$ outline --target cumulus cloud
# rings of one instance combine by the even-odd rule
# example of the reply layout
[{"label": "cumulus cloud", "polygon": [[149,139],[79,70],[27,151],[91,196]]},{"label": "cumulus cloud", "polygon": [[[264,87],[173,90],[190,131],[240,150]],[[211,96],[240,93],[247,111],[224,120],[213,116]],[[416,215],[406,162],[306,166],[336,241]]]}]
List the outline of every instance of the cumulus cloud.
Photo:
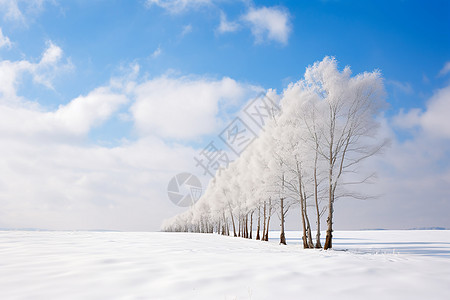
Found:
[{"label": "cumulus cloud", "polygon": [[206,6],[211,4],[211,0],[147,0],[146,3],[147,7],[158,6],[164,9],[173,14],[181,13],[185,11],[190,9],[194,9],[198,8],[202,6]]},{"label": "cumulus cloud", "polygon": [[219,106],[244,100],[250,91],[254,91],[253,87],[242,84],[230,78],[226,77],[219,80],[186,77],[174,78],[162,76],[143,83],[137,86],[134,91],[136,100],[130,109],[138,132],[142,135],[154,134],[167,139],[173,138],[183,140],[190,139],[215,132],[218,128],[220,120],[218,118]]},{"label": "cumulus cloud", "polygon": [[262,7],[260,8],[250,8],[247,14],[242,17],[244,21],[248,23],[255,38],[256,43],[262,43],[266,41],[273,41],[278,42],[284,45],[288,43],[288,39],[291,31],[291,27],[289,19],[289,14],[284,8],[270,7]]}]

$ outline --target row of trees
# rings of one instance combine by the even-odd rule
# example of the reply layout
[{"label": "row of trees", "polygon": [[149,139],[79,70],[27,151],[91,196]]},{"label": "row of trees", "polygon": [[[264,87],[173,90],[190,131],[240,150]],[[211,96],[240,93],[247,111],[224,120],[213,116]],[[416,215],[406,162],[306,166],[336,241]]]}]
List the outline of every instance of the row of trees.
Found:
[{"label": "row of trees", "polygon": [[[285,231],[285,222],[289,209],[295,205],[299,205],[301,213],[303,248],[322,248],[320,232],[322,218],[326,215],[326,237],[323,249],[332,248],[334,202],[341,197],[365,198],[367,196],[350,191],[349,185],[368,182],[372,176],[364,176],[357,168],[361,162],[379,152],[386,142],[374,139],[378,124],[376,119],[384,102],[384,91],[382,78],[378,71],[362,73],[352,77],[349,66],[340,71],[334,58],[327,57],[307,68],[303,79],[288,86],[280,97],[271,89],[266,95],[274,101],[279,102],[280,112],[270,111],[271,117],[266,123],[258,138],[233,162],[225,169],[221,170],[209,184],[205,192],[198,202],[187,211],[168,220],[163,225],[163,231],[216,232],[222,234],[252,238],[253,226],[256,225],[256,238],[267,241],[271,217],[275,212],[281,222],[280,243],[286,244]],[[315,222],[316,232],[314,240],[311,222]]]}]

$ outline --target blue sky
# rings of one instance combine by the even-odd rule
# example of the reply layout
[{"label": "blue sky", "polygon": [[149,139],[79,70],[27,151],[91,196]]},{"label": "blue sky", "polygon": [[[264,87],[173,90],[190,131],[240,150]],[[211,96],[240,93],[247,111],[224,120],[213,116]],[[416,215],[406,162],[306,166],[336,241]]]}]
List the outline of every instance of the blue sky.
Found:
[{"label": "blue sky", "polygon": [[[219,1],[212,4],[194,4],[178,12],[171,12],[155,4],[146,6],[144,1],[83,1],[43,2],[41,9],[30,12],[25,24],[4,21],[2,25],[3,33],[13,39],[14,47],[0,54],[6,60],[24,56],[38,59],[49,40],[61,47],[75,66],[76,71],[64,74],[54,82],[56,92],[44,89],[37,91],[27,86],[21,92],[25,95],[38,92],[43,94],[38,98],[51,104],[67,101],[106,82],[123,67],[135,62],[151,77],[160,75],[170,69],[186,74],[207,74],[217,77],[225,76],[270,88],[283,89],[287,82],[300,79],[306,66],[328,55],[336,56],[342,65],[350,65],[355,73],[376,68],[381,69],[387,81],[392,80],[414,89],[414,93],[405,97],[397,94],[399,99],[389,99],[394,110],[400,107],[423,107],[424,99],[435,88],[441,86],[444,79],[435,77],[449,58],[450,38],[448,34],[450,4],[446,1],[431,1],[425,5],[422,1],[379,1],[375,2],[349,1],[280,1],[275,7],[287,13],[290,30],[286,44],[264,38],[261,43],[257,43],[248,26],[243,25],[235,32],[217,33],[222,11],[230,22],[238,20],[247,12],[248,7],[272,6],[272,1],[249,3],[237,1]],[[30,10],[25,3],[19,1],[18,6],[25,11]],[[162,53],[154,59],[152,55],[159,47]],[[431,82],[424,82],[424,76]],[[185,28],[191,28],[184,33]]]},{"label": "blue sky", "polygon": [[[438,201],[448,208],[447,189],[435,187],[450,180],[447,129],[431,139],[429,132],[448,127],[447,119],[432,115],[449,109],[447,88],[450,80],[450,3],[446,1],[269,1],[159,0],[117,1],[0,0],[0,59],[2,66],[0,80],[4,87],[0,92],[4,116],[19,116],[12,121],[3,121],[2,138],[5,150],[4,191],[0,198],[9,209],[0,214],[0,227],[99,228],[145,230],[157,228],[161,219],[179,211],[165,199],[153,204],[147,199],[164,197],[165,182],[177,171],[193,170],[192,155],[220,132],[235,111],[260,90],[274,88],[280,93],[290,83],[300,79],[306,67],[328,55],[335,56],[342,67],[350,65],[354,74],[379,68],[385,79],[388,106],[385,117],[385,132],[394,138],[393,154],[416,149],[419,157],[430,155],[435,160],[423,162],[433,183],[429,188],[439,194]],[[143,191],[134,194],[125,186],[117,190],[115,195],[104,195],[104,181],[121,181],[124,174],[136,176],[135,188]],[[397,171],[381,170],[386,182],[413,170],[399,166]],[[450,226],[443,218],[432,224],[433,211],[416,226]],[[80,204],[69,194],[58,190],[73,187],[88,200]],[[374,216],[371,221],[360,220],[354,226],[343,222],[342,227],[378,227]],[[35,186],[33,174],[42,172],[49,175],[43,183],[48,189]],[[112,220],[128,209],[132,212],[122,225],[116,225]],[[141,212],[156,206],[155,222],[145,221],[146,215]],[[79,96],[95,100],[93,105],[71,105]],[[74,175],[64,179],[54,173],[54,164]],[[198,113],[189,118],[181,110],[190,102]],[[166,169],[147,156],[156,156],[165,153]],[[82,153],[78,166],[66,153]],[[93,166],[100,160],[88,161],[96,155],[112,159]],[[43,143],[48,144],[48,149],[25,151]],[[127,204],[117,198],[120,193],[134,200]],[[86,220],[78,217],[91,208],[92,216]],[[130,157],[147,157],[142,163],[130,161]],[[442,150],[438,153],[431,153],[425,144]],[[20,190],[17,185],[30,190],[32,197]],[[47,222],[48,215],[59,221]],[[402,224],[393,222],[390,226],[398,228]],[[179,104],[184,95],[190,100]],[[36,213],[36,207],[41,207],[44,212]],[[100,204],[96,203],[98,198],[106,199]],[[407,166],[418,159],[412,157]],[[109,178],[114,171],[120,175]],[[115,101],[108,100],[113,94]]]}]

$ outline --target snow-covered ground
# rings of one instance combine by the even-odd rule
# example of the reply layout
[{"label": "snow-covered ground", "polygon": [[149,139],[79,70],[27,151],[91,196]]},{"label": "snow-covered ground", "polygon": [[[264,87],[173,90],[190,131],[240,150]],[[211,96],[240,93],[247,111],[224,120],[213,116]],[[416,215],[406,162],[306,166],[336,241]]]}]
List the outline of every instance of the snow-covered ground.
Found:
[{"label": "snow-covered ground", "polygon": [[270,243],[208,234],[104,232],[46,232],[0,231],[0,299],[326,299],[448,299],[450,292],[450,231],[347,231],[335,232],[334,251],[300,249],[299,232],[288,232],[288,246],[277,245],[277,233],[272,231]]}]

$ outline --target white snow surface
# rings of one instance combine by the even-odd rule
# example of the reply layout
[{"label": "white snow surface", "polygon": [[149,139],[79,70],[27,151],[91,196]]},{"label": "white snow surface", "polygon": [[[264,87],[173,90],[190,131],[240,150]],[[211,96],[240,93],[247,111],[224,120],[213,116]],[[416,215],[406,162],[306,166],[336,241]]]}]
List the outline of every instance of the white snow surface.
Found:
[{"label": "white snow surface", "polygon": [[301,249],[299,232],[287,232],[288,246],[277,244],[277,232],[271,232],[271,241],[267,242],[208,234],[150,232],[146,233],[122,232],[64,232],[0,231],[0,299],[336,299],[449,299],[450,291],[450,231],[340,231],[334,233],[334,250]]}]

